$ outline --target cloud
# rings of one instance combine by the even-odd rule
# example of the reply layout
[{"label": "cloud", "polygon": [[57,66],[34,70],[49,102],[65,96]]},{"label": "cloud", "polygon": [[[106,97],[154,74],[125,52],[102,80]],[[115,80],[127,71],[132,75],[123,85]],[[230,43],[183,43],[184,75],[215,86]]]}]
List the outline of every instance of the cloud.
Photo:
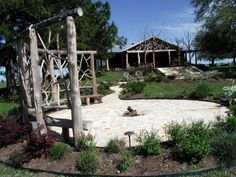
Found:
[{"label": "cloud", "polygon": [[174,32],[182,32],[187,30],[191,32],[195,32],[199,29],[200,25],[201,24],[195,23],[178,23],[180,24],[172,25],[165,25],[155,26],[151,27],[151,28],[159,30],[166,30]]}]

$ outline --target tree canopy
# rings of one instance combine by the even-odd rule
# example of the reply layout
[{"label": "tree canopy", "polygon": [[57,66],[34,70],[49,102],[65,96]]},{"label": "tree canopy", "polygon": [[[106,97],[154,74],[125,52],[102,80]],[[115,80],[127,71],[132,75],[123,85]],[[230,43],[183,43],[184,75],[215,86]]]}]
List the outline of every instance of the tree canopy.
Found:
[{"label": "tree canopy", "polygon": [[[104,3],[100,0],[95,1],[91,0],[32,0],[8,0],[6,1],[0,1],[0,52],[5,54],[0,56],[0,65],[6,66],[9,59],[14,61],[15,55],[14,57],[10,51],[15,50],[16,40],[19,32],[23,30],[30,25],[68,10],[80,7],[83,9],[84,13],[83,17],[76,18],[77,38],[77,50],[98,50],[98,54],[97,57],[101,59],[106,59],[109,55],[108,51],[116,45],[123,46],[126,44],[126,38],[118,36],[118,30],[114,22],[110,22],[110,6],[108,2]],[[49,29],[53,31],[60,30],[60,32],[65,34],[65,28],[59,28],[63,25],[63,21],[61,23],[53,25]],[[49,28],[44,32],[42,37],[46,38],[48,34]],[[62,36],[61,47],[65,46],[65,42]],[[8,53],[12,56],[6,54]]]},{"label": "tree canopy", "polygon": [[200,50],[203,57],[210,59],[221,58],[232,57],[236,57],[236,1],[234,0],[192,0],[192,4],[195,9],[196,21],[200,22],[202,25],[196,36],[196,47]]}]

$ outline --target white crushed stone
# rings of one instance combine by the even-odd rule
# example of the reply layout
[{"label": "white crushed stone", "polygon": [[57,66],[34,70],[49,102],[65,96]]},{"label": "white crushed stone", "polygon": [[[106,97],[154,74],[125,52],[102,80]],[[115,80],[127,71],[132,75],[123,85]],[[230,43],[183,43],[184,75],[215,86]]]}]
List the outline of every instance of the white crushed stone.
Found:
[{"label": "white crushed stone", "polygon": [[[157,99],[129,100],[120,100],[118,97],[121,90],[118,85],[110,88],[116,92],[106,96],[102,99],[103,103],[90,105],[82,107],[82,112],[83,120],[92,121],[92,125],[90,133],[95,136],[96,145],[99,147],[104,147],[107,143],[110,138],[114,138],[116,137],[125,139],[127,146],[128,144],[128,137],[123,134],[127,131],[132,131],[137,134],[144,129],[148,131],[152,130],[154,131],[158,131],[159,135],[162,140],[166,139],[164,133],[164,129],[165,125],[173,121],[180,122],[184,121],[189,122],[196,120],[204,120],[205,123],[210,123],[216,121],[216,116],[227,116],[226,112],[228,109],[215,103],[202,101],[182,100]],[[71,113],[69,109],[65,110],[62,110],[49,114],[49,116],[57,118],[71,119]],[[122,115],[126,110],[129,105],[134,109],[136,109],[140,116],[132,117],[122,117]],[[58,132],[56,133],[61,133],[61,128],[57,127],[51,127],[52,130]],[[131,137],[132,146],[136,144],[135,140],[136,136]],[[72,131],[70,131],[70,135],[72,136]]]}]

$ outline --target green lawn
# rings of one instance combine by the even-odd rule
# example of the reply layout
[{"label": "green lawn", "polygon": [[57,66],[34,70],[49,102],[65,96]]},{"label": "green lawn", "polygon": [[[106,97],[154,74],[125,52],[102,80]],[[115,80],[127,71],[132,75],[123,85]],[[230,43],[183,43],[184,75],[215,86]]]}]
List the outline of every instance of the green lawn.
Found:
[{"label": "green lawn", "polygon": [[121,79],[123,79],[123,73],[122,71],[116,72],[108,71],[110,72],[101,72],[101,73],[97,75],[97,82],[100,83],[104,81],[109,82],[116,82],[120,80]]},{"label": "green lawn", "polygon": [[[25,170],[17,169],[0,164],[0,177],[7,177],[5,176],[14,177],[38,177],[45,176],[56,177],[57,175],[50,174],[46,173],[36,173],[30,172],[27,170]],[[192,175],[195,177],[234,177],[236,173],[235,168],[232,168],[232,169],[221,171],[215,171],[207,173],[206,173],[199,175]],[[63,177],[64,176],[59,176],[57,177],[61,177]],[[189,177],[191,176],[187,176],[185,177]]]},{"label": "green lawn", "polygon": [[[188,95],[195,90],[195,89],[199,83],[199,81],[193,82],[175,81],[171,81],[171,82],[164,83],[166,82],[154,83],[147,83],[145,88],[143,92],[144,96],[148,97],[159,98],[175,98],[182,95]],[[218,82],[206,82],[208,85],[211,91],[210,93],[215,97],[223,96],[224,92],[222,88],[225,86],[231,85],[233,83],[229,81],[220,81]]]}]

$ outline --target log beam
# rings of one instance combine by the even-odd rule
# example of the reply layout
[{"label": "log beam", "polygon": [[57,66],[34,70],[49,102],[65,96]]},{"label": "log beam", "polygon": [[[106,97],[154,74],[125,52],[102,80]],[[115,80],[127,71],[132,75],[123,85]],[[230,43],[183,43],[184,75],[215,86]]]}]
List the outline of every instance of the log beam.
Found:
[{"label": "log beam", "polygon": [[74,141],[76,147],[77,145],[77,140],[83,131],[82,118],[81,102],[78,78],[77,62],[76,45],[76,30],[73,17],[69,16],[66,18],[67,26],[67,40],[68,60],[70,77],[71,97],[71,113],[73,124],[73,129]]},{"label": "log beam", "polygon": [[46,27],[58,22],[59,22],[65,19],[66,17],[71,16],[75,17],[77,16],[81,16],[83,15],[83,11],[82,8],[78,7],[78,8],[73,9],[65,12],[59,15],[43,20],[35,24],[33,24],[30,26],[25,30],[20,33],[20,35],[25,33],[26,32],[30,29],[37,29]]}]

